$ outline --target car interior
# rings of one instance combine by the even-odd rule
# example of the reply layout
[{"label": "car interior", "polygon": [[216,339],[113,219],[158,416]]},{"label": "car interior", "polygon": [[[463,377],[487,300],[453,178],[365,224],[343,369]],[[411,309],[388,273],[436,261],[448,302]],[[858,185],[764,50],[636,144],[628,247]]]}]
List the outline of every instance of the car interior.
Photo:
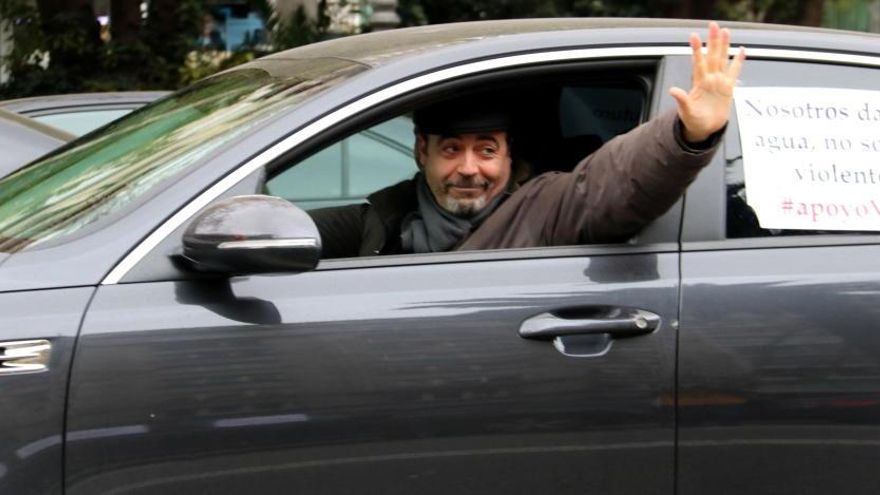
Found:
[{"label": "car interior", "polygon": [[526,164],[532,177],[550,171],[569,172],[583,159],[615,136],[626,132],[647,119],[656,63],[644,62],[621,66],[617,64],[569,64],[519,70],[479,77],[475,80],[444,85],[425,94],[413,95],[385,109],[376,110],[349,124],[344,133],[310,144],[305,151],[276,162],[267,167],[267,178],[263,189],[265,193],[285,198],[306,210],[363,202],[370,193],[413,176],[417,170],[412,149],[414,142],[411,114],[418,106],[456,98],[469,93],[509,101],[515,124],[511,130],[514,159]]}]

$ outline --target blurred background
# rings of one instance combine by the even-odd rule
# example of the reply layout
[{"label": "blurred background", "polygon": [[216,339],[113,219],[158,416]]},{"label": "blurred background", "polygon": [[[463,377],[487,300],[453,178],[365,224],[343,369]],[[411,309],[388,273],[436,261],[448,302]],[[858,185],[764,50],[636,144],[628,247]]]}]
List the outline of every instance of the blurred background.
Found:
[{"label": "blurred background", "polygon": [[0,99],[79,92],[150,90],[174,90],[228,67],[276,51],[331,38],[379,30],[417,25],[476,20],[539,17],[591,16],[596,17],[654,17],[735,20],[815,26],[880,33],[880,0],[395,0],[0,0]]}]

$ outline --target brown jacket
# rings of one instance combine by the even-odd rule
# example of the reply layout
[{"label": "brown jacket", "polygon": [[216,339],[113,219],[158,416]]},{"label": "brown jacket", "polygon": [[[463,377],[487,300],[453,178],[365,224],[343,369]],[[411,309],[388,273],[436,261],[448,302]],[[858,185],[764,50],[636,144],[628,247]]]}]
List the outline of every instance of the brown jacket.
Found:
[{"label": "brown jacket", "polygon": [[[680,124],[674,111],[670,111],[610,141],[578,164],[572,172],[549,172],[529,180],[509,196],[458,248],[464,250],[532,247],[614,242],[625,240],[670,208],[711,158],[717,147],[720,131],[707,143],[696,148],[687,147],[681,137]],[[368,204],[321,209],[310,212],[321,233],[324,258],[345,257],[401,253],[400,228],[403,217],[417,208],[415,181],[407,180],[371,194]]]}]

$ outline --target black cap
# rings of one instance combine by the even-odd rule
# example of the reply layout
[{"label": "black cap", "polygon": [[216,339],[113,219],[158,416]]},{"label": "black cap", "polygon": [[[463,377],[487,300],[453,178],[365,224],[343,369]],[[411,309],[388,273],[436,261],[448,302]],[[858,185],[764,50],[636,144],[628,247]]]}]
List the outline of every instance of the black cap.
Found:
[{"label": "black cap", "polygon": [[486,95],[471,96],[442,101],[419,109],[414,112],[415,132],[422,134],[433,134],[448,135],[483,132],[506,131],[511,127],[512,119],[508,111],[497,101],[497,97]]}]

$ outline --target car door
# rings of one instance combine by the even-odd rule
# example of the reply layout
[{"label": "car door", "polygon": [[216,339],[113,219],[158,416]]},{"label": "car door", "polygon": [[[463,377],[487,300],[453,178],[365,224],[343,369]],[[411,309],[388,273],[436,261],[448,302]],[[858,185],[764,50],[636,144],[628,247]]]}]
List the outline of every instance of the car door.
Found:
[{"label": "car door", "polygon": [[[150,256],[118,282],[101,285],[84,320],[71,382],[66,455],[67,493],[453,493],[674,493],[674,384],[678,297],[677,206],[638,241],[623,244],[324,260],[311,272],[207,279],[189,275],[165,279],[149,271]],[[154,254],[164,259],[180,245],[171,236]],[[522,330],[539,329],[541,338],[523,338]],[[663,106],[655,98],[650,115]]]},{"label": "car door", "polygon": [[[756,197],[755,184],[743,182],[744,122],[729,126],[724,153],[691,189],[687,197],[682,262],[683,287],[679,358],[679,493],[771,494],[878,493],[880,485],[876,470],[880,444],[880,330],[877,297],[880,281],[876,233],[810,229],[760,228],[755,212],[744,199]],[[806,52],[793,61],[780,54],[767,54],[777,60],[750,59],[742,75],[742,86],[778,88],[810,95],[815,109],[828,91],[842,89],[875,90],[880,82],[876,59]],[[820,167],[822,157],[809,152],[796,162],[797,170]],[[823,138],[834,139],[836,131],[857,139],[844,122],[827,126]],[[848,165],[851,156],[843,153],[832,155],[831,170]],[[804,186],[799,191],[802,199],[821,191]],[[778,133],[797,132],[798,126],[777,125]],[[835,108],[846,107],[854,102],[840,99]],[[843,114],[825,110],[821,114],[839,117]],[[849,115],[857,119],[861,103]],[[776,162],[781,163],[786,152],[778,152]],[[758,164],[774,168],[774,160]]]}]

